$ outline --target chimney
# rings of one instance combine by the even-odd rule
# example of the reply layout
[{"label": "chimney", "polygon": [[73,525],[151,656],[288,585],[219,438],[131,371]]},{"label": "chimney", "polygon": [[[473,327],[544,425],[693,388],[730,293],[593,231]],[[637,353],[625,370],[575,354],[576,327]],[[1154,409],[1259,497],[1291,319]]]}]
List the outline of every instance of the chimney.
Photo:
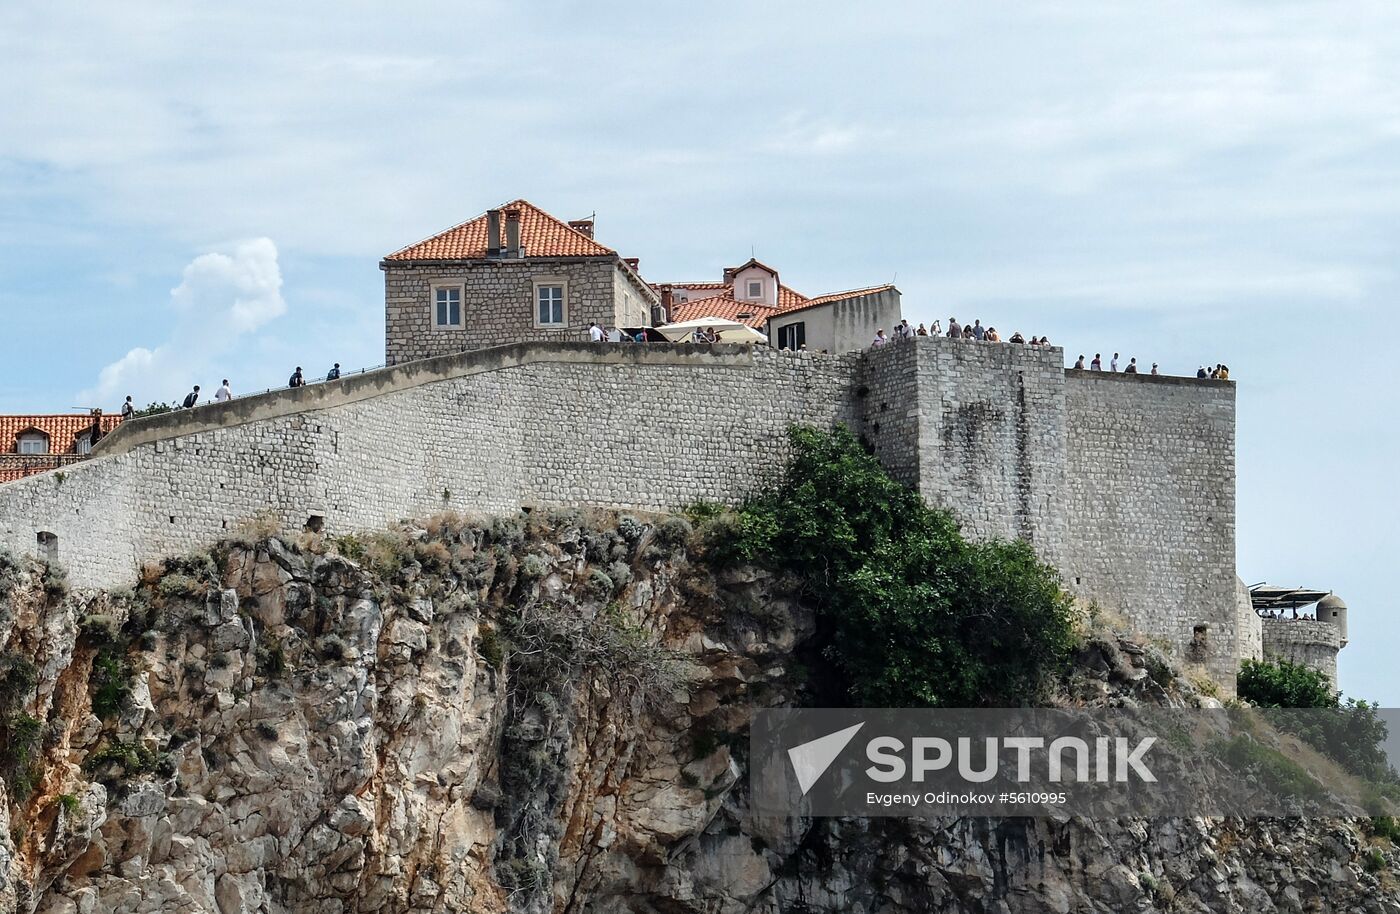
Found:
[{"label": "chimney", "polygon": [[673,286],[670,284],[664,284],[659,287],[660,301],[661,306],[669,316],[672,309],[674,297],[673,296]]},{"label": "chimney", "polygon": [[594,220],[589,219],[585,220],[575,220],[568,222],[570,228],[584,235],[590,239],[594,238]]},{"label": "chimney", "polygon": [[489,209],[487,213],[487,257],[500,257],[501,252],[500,211],[496,209]]},{"label": "chimney", "polygon": [[632,257],[630,258],[622,258],[623,262],[627,264],[634,273],[639,273],[639,258]]},{"label": "chimney", "polygon": [[505,257],[516,258],[522,257],[520,231],[521,214],[519,210],[514,209],[506,211]]}]

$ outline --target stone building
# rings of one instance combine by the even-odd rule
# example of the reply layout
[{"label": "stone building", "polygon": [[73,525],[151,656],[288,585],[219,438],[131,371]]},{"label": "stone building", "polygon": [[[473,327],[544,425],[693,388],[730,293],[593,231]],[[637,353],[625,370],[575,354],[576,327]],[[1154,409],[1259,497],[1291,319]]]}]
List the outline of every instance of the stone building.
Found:
[{"label": "stone building", "polygon": [[86,458],[95,442],[116,428],[122,419],[116,415],[103,415],[99,409],[90,413],[0,416],[0,483],[67,465]]},{"label": "stone building", "polygon": [[530,340],[587,340],[590,322],[608,328],[652,326],[658,296],[637,274],[637,260],[625,258],[593,239],[593,220],[561,221],[526,201],[518,199],[386,256],[379,264],[385,275],[386,365],[390,365],[492,345]]},{"label": "stone building", "polygon": [[736,321],[765,333],[774,348],[839,353],[868,347],[878,328],[891,332],[901,318],[901,298],[899,290],[890,284],[808,297],[783,284],[777,270],[753,258],[739,266],[724,269],[721,281],[677,282],[656,284],[662,309],[673,322],[713,317]]}]

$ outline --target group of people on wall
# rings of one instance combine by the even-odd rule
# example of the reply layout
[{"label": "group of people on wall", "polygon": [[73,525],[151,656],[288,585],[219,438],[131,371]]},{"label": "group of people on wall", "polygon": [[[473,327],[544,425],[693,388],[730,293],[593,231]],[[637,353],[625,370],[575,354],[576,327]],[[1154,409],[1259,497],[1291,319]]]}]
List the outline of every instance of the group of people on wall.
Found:
[{"label": "group of people on wall", "polygon": [[[1049,346],[1048,336],[1032,337],[1028,340],[1018,331],[1005,340],[993,326],[984,327],[978,318],[972,325],[961,325],[955,317],[950,317],[946,337],[953,339],[992,342],[1002,342],[1035,346]],[[936,319],[930,327],[922,323],[915,327],[906,318],[894,327],[892,336],[887,336],[883,328],[878,328],[871,346],[877,347],[885,345],[893,340],[932,336],[946,336],[941,323]]]},{"label": "group of people on wall", "polygon": [[[192,408],[200,404],[201,394],[201,386],[196,384],[178,403],[167,409],[174,410]],[[225,378],[214,394],[211,402],[220,403],[234,399],[229,379]],[[297,388],[307,385],[301,366],[297,366],[288,380],[287,388]],[[132,395],[127,395],[120,411],[123,420],[132,419],[137,412]],[[323,380],[332,381],[341,378],[341,363],[335,363]],[[167,411],[166,407],[160,406],[157,411]]]}]

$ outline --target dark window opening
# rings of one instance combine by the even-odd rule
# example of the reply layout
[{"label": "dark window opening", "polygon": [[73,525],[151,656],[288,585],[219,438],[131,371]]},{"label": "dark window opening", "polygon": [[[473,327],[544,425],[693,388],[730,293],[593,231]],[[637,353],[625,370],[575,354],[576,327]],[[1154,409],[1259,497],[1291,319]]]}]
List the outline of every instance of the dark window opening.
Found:
[{"label": "dark window opening", "polygon": [[805,345],[805,322],[800,321],[783,326],[778,329],[778,338],[777,342],[780,349],[798,350]]},{"label": "dark window opening", "polygon": [[37,541],[40,557],[45,561],[50,563],[58,561],[58,536],[48,531],[39,531],[37,535]]},{"label": "dark window opening", "polygon": [[304,528],[306,532],[313,533],[318,533],[322,532],[324,525],[324,516],[312,514],[308,518]]}]

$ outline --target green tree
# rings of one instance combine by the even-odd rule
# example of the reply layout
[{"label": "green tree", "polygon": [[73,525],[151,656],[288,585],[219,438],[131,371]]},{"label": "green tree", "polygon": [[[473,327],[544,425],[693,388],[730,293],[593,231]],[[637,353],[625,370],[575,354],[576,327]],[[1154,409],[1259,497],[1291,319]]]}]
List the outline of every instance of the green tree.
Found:
[{"label": "green tree", "polygon": [[792,428],[794,455],[779,486],[745,503],[713,545],[720,558],[757,562],[798,575],[824,623],[824,654],[833,664],[850,699],[863,706],[991,706],[1020,704],[1035,697],[1053,674],[1063,669],[1074,643],[1068,598],[1055,571],[1039,561],[1025,542],[967,542],[949,513],[928,507],[917,493],[892,478],[846,429]]}]

